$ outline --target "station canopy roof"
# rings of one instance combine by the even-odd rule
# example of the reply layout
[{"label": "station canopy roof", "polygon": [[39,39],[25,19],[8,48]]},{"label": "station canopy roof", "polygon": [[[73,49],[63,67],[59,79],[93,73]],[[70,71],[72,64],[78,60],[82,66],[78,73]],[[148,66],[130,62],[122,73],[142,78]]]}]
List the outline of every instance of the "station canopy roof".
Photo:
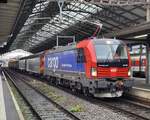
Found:
[{"label": "station canopy roof", "polygon": [[[8,38],[11,37],[11,33],[12,29],[15,24],[15,22],[17,18],[17,14],[19,14],[19,10],[21,6],[21,0],[7,0],[8,3],[1,3],[1,0],[0,2],[0,46],[1,46],[5,45]],[[2,0],[3,1],[5,0]]]},{"label": "station canopy roof", "polygon": [[16,50],[9,52],[6,53],[1,56],[0,60],[2,61],[6,61],[7,59],[7,61],[12,60],[17,60],[17,59],[31,55],[32,55],[32,53],[25,51],[21,49],[16,49]]},{"label": "station canopy roof", "polygon": [[[108,37],[104,35],[114,31],[121,30],[127,27],[135,26],[142,23],[146,22],[146,10],[147,4],[145,0],[140,3],[130,5],[130,3],[122,6],[121,5],[117,5],[99,4],[95,2],[88,2],[88,0],[66,0],[63,5],[63,0],[24,0],[24,4],[17,22],[11,34],[14,35],[8,39],[8,43],[5,47],[10,50],[21,49],[32,52],[37,52],[54,47],[56,44],[56,38],[59,34],[59,36],[75,36],[77,42],[85,38],[92,36],[94,32],[98,29],[98,27],[102,25],[102,28],[99,35],[103,37]],[[59,40],[59,44],[64,45],[71,41],[70,37],[69,39],[65,38]],[[62,6],[62,13],[59,7],[59,5]]]}]

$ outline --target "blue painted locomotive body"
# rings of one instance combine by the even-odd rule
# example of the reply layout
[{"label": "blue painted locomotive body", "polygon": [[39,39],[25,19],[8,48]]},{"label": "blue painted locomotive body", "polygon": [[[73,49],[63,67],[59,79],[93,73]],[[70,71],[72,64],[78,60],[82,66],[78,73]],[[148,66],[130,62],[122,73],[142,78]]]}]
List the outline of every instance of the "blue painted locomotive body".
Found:
[{"label": "blue painted locomotive body", "polygon": [[48,52],[45,56],[45,69],[51,71],[57,71],[72,72],[85,72],[85,70],[84,63],[77,63],[77,50],[73,49],[75,50],[64,51],[58,52]]}]

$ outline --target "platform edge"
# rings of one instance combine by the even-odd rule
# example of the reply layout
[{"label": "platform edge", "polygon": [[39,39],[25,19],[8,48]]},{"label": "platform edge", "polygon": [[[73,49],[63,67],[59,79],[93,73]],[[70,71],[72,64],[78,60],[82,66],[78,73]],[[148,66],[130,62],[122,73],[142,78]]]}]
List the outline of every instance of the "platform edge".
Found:
[{"label": "platform edge", "polygon": [[14,104],[17,112],[20,120],[25,120],[20,108],[15,98],[13,93],[9,84],[3,71],[2,72],[3,75],[9,90]]}]

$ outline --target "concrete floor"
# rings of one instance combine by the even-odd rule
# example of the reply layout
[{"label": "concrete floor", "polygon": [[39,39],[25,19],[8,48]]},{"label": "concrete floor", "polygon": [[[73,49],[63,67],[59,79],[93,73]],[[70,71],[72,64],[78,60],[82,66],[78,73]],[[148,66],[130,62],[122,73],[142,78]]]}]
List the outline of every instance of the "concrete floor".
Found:
[{"label": "concrete floor", "polygon": [[0,120],[20,120],[19,118],[18,111],[17,113],[16,108],[12,99],[12,97],[9,90],[5,80],[3,79],[2,78],[0,74],[0,107],[1,105],[0,109],[0,113],[1,111],[0,116]]},{"label": "concrete floor", "polygon": [[136,78],[134,77],[135,82],[134,80],[134,86],[141,88],[150,89],[150,84],[146,84],[146,82],[145,78]]}]

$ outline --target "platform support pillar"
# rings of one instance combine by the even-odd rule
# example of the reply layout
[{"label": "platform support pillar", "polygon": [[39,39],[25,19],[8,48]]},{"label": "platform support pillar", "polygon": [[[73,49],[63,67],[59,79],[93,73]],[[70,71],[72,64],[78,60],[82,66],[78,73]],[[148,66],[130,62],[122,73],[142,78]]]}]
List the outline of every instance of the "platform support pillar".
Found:
[{"label": "platform support pillar", "polygon": [[[147,43],[146,50],[146,54],[147,60],[147,64],[146,67],[147,65],[146,72],[146,84],[150,84],[150,45],[148,44]],[[149,35],[148,34],[148,36],[149,36]]]},{"label": "platform support pillar", "polygon": [[[149,22],[150,20],[150,5],[148,3],[146,13],[146,21]],[[150,2],[150,0],[147,0],[147,2]]]}]

